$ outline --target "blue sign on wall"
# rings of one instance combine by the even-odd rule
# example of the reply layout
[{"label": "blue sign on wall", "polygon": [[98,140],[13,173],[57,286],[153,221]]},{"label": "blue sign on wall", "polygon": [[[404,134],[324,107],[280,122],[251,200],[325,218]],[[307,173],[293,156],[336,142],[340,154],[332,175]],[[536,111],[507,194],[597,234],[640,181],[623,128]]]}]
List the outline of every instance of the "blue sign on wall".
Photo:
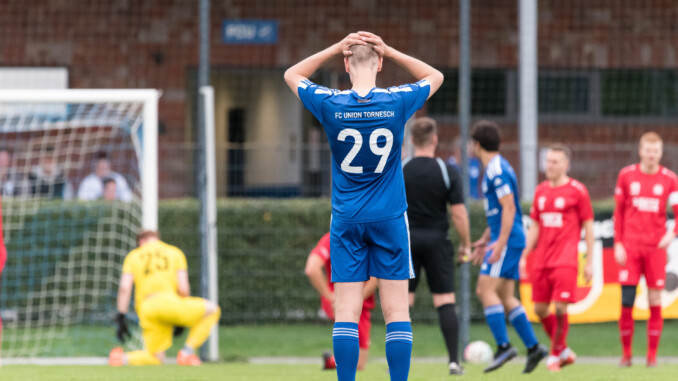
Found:
[{"label": "blue sign on wall", "polygon": [[224,20],[222,24],[222,42],[229,44],[277,44],[278,38],[278,21],[262,20]]}]

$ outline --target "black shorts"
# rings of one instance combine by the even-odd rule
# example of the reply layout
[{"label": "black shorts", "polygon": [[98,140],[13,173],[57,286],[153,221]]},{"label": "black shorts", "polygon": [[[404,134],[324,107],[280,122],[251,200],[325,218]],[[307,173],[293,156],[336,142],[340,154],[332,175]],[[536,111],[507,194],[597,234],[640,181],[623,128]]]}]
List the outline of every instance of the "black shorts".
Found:
[{"label": "black shorts", "polygon": [[415,278],[409,280],[409,291],[414,293],[419,283],[422,265],[425,270],[430,291],[437,294],[448,293],[453,293],[455,289],[455,272],[454,249],[446,231],[429,229],[418,229],[414,228],[410,232],[412,259]]}]

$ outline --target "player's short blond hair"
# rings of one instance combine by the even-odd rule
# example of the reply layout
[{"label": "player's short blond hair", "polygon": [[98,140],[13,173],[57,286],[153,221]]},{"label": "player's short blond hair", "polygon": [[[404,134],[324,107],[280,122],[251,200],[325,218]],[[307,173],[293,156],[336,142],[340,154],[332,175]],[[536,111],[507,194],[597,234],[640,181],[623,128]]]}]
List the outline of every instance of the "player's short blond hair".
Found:
[{"label": "player's short blond hair", "polygon": [[565,145],[560,143],[557,143],[550,145],[548,149],[551,151],[563,153],[568,160],[569,162],[571,159],[571,155],[572,157],[571,150]]},{"label": "player's short blond hair", "polygon": [[137,243],[141,242],[143,240],[150,238],[155,238],[160,239],[160,235],[158,231],[150,230],[143,230],[137,234]]},{"label": "player's short blond hair", "polygon": [[352,53],[349,57],[349,62],[354,65],[358,64],[359,65],[372,62],[377,63],[379,57],[377,53],[374,49],[375,45],[371,43],[367,43],[367,45],[363,45],[357,44],[349,47]]},{"label": "player's short blond hair", "polygon": [[415,119],[411,129],[413,143],[416,147],[420,147],[424,146],[432,141],[433,137],[437,135],[437,124],[435,120],[429,117],[422,117]]},{"label": "player's short blond hair", "polygon": [[653,131],[648,131],[641,135],[639,142],[640,147],[644,143],[663,143],[661,136],[657,133]]}]

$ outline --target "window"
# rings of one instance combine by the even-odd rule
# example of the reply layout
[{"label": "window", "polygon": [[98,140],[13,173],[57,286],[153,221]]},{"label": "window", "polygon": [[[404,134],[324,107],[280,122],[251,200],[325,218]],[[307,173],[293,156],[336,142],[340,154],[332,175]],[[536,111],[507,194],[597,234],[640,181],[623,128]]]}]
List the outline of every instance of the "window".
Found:
[{"label": "window", "polygon": [[539,112],[548,114],[553,113],[562,113],[575,114],[587,113],[589,108],[589,79],[588,75],[559,73],[540,73],[538,80],[538,97]]},{"label": "window", "polygon": [[601,73],[601,108],[603,116],[678,116],[678,75],[675,71],[663,70],[625,70],[606,70]]},{"label": "window", "polygon": [[[507,75],[505,70],[499,69],[480,69],[472,71],[471,88],[472,95],[471,106],[473,115],[503,116],[506,112]],[[445,79],[441,87],[438,91],[429,101],[429,112],[433,115],[458,115],[458,91],[459,87],[458,74],[457,69],[444,71]]]}]

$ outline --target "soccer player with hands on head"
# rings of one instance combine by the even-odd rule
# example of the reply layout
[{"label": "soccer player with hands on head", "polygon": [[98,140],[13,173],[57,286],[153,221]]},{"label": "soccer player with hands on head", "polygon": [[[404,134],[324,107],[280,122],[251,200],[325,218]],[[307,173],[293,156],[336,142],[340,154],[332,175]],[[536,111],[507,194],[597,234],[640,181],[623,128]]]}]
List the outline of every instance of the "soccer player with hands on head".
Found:
[{"label": "soccer player with hands on head", "polygon": [[619,279],[622,290],[622,303],[619,327],[623,353],[620,366],[625,367],[631,366],[634,323],[632,313],[636,295],[636,289],[641,275],[645,276],[648,292],[650,315],[647,327],[647,366],[652,367],[656,366],[656,355],[663,327],[663,319],[661,313],[661,292],[665,285],[667,256],[666,250],[678,233],[678,223],[671,230],[666,228],[666,214],[667,204],[672,208],[674,215],[678,217],[678,178],[675,173],[659,164],[663,153],[663,143],[661,138],[656,132],[646,132],[640,137],[639,148],[640,162],[626,167],[619,172],[615,193],[614,228],[614,256],[620,266]]},{"label": "soccer player with hands on head", "polygon": [[[576,354],[565,344],[569,327],[567,306],[574,301],[577,284],[579,253],[578,247],[583,226],[587,250],[585,276],[587,282],[591,280],[594,238],[593,229],[593,211],[588,191],[583,184],[567,176],[570,165],[571,152],[566,146],[556,144],[550,147],[546,155],[545,171],[547,180],[543,182],[536,188],[530,215],[532,222],[527,233],[527,243],[520,262],[521,273],[527,274],[527,258],[531,255],[531,270],[529,277],[532,284],[532,298],[534,302],[534,312],[540,318],[543,327],[551,341],[551,352],[546,364],[549,371],[559,371],[561,367],[575,362]],[[555,315],[548,310],[552,300],[555,306]]]},{"label": "soccer player with hands on head", "polygon": [[501,138],[498,124],[490,121],[482,120],[474,124],[471,131],[474,153],[479,157],[485,168],[482,189],[485,197],[484,204],[488,227],[479,240],[474,243],[473,262],[481,265],[476,292],[483,305],[487,324],[492,332],[497,345],[497,350],[492,361],[484,372],[494,371],[516,356],[518,351],[510,344],[507,331],[505,312],[508,312],[508,318],[528,350],[524,373],[531,373],[543,358],[547,356],[547,349],[539,344],[532,327],[520,302],[515,296],[515,283],[519,278],[519,261],[526,244],[516,175],[509,163],[499,153]]},{"label": "soccer player with hands on head", "polygon": [[[339,42],[301,61],[287,70],[284,77],[289,87],[321,123],[327,135],[332,154],[332,217],[330,231],[331,279],[335,284],[335,323],[333,333],[333,343],[339,381],[354,380],[359,356],[358,324],[363,304],[364,282],[371,277],[377,278],[382,308],[387,326],[386,341],[386,354],[391,380],[408,380],[412,345],[412,334],[408,304],[408,280],[414,276],[411,261],[407,207],[401,161],[401,149],[406,122],[443,83],[443,75],[438,70],[385,44],[379,36],[368,32],[358,32],[350,34]],[[345,69],[350,77],[352,89],[343,91],[322,87],[307,79],[329,60],[342,55]],[[376,87],[376,78],[385,58],[394,62],[416,78],[416,83],[387,88]]]},{"label": "soccer player with hands on head", "polygon": [[172,346],[172,337],[181,334],[183,327],[191,327],[184,346],[177,356],[177,364],[198,366],[202,363],[195,352],[207,339],[213,326],[217,323],[221,314],[220,308],[213,302],[197,297],[191,297],[185,255],[180,249],[162,242],[157,231],[142,231],[138,236],[139,247],[128,254],[124,259],[117,300],[116,335],[122,343],[132,337],[124,317],[128,312],[133,286],[135,290],[135,308],[139,318],[144,347],[142,350],[124,353],[121,347],[114,348],[109,355],[109,366],[134,365],[161,365],[165,359],[165,351]]}]

